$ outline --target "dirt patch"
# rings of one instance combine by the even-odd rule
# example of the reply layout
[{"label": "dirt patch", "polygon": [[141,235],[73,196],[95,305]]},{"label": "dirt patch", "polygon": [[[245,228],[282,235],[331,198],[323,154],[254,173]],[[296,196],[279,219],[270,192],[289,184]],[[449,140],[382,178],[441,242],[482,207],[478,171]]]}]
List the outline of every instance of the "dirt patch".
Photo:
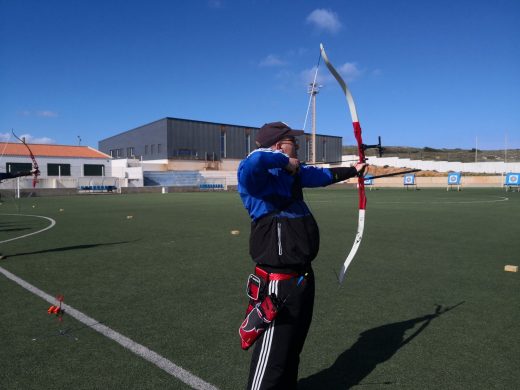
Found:
[{"label": "dirt patch", "polygon": [[[410,169],[406,168],[385,167],[370,165],[368,173],[370,175],[376,176],[380,175],[406,171]],[[447,173],[443,173],[432,171],[422,170],[424,171],[414,172],[417,177],[440,177],[444,176],[447,177]]]}]

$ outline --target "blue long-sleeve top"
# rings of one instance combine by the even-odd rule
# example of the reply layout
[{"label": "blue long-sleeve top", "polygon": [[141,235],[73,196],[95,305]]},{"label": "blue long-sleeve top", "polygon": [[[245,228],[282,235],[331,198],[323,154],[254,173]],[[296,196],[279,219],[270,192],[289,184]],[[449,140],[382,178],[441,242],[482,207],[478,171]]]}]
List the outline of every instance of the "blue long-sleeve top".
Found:
[{"label": "blue long-sleeve top", "polygon": [[[267,148],[261,148],[254,151],[240,163],[238,170],[238,191],[243,203],[251,218],[255,221],[267,214],[274,213],[284,216],[295,218],[309,215],[310,211],[303,199],[300,188],[307,187],[320,187],[329,185],[335,182],[331,170],[327,168],[318,168],[313,166],[301,165],[298,173],[292,175],[284,169],[289,162],[289,157],[281,151]],[[295,183],[298,179],[301,183]]]}]

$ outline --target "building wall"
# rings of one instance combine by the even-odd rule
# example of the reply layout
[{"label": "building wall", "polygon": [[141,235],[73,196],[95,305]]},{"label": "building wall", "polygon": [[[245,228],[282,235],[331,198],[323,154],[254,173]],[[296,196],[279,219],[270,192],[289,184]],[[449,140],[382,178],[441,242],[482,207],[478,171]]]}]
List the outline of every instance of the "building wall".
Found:
[{"label": "building wall", "polygon": [[[48,176],[48,164],[70,164],[70,177],[75,178],[84,176],[84,164],[100,165],[104,165],[104,176],[112,176],[112,170],[110,160],[104,159],[71,158],[45,157],[38,156],[37,161],[39,166],[41,179],[52,178],[58,177],[56,176]],[[32,164],[32,161],[26,157],[22,156],[4,156],[2,165],[0,169],[4,172],[7,172],[7,167],[8,163],[15,163]]]},{"label": "building wall", "polygon": [[[256,148],[254,141],[259,128],[173,118],[165,118],[146,125],[124,132],[99,142],[99,150],[117,158],[131,158],[127,154],[128,148],[133,148],[134,157],[144,160],[157,160],[161,159],[184,160],[221,161],[227,159],[243,159]],[[322,135],[317,135],[317,161],[337,161],[341,159],[342,138]],[[298,137],[300,146],[299,159],[308,160],[308,146],[310,135],[306,134]],[[162,146],[158,153],[158,145]],[[154,152],[152,153],[152,145],[154,145]],[[119,155],[114,153],[119,150]]]},{"label": "building wall", "polygon": [[254,141],[258,129],[254,128],[234,125],[184,120],[181,119],[169,118],[168,127],[169,150],[171,151],[170,158],[176,158],[197,159],[214,161],[226,159],[242,159],[249,153],[256,148]]},{"label": "building wall", "polygon": [[[323,162],[327,161],[331,162],[341,160],[342,150],[342,137],[325,136],[316,134],[316,162]],[[310,161],[312,153],[312,134],[306,134],[302,137],[300,137],[300,149],[298,152],[299,159],[305,161]]]},{"label": "building wall", "polygon": [[[110,179],[112,175],[112,169],[111,160],[91,158],[68,158],[48,157],[36,156],[40,171],[37,188],[75,188],[79,185],[93,181],[99,182]],[[32,188],[33,176],[28,176],[17,179],[9,179],[0,183],[0,189],[11,189],[19,182],[21,188]],[[70,164],[70,176],[57,176],[48,174],[48,164]],[[4,156],[0,170],[6,172],[8,163],[27,164],[32,164],[31,160],[23,156]],[[105,168],[101,171],[105,174],[101,176],[84,176],[84,164],[101,165]]]},{"label": "building wall", "polygon": [[[159,120],[99,141],[99,150],[115,158],[130,158],[134,157],[145,160],[151,160],[164,159],[168,158],[167,131],[167,118]],[[133,148],[133,155],[130,155],[129,148]],[[115,151],[120,151],[119,156]]]}]

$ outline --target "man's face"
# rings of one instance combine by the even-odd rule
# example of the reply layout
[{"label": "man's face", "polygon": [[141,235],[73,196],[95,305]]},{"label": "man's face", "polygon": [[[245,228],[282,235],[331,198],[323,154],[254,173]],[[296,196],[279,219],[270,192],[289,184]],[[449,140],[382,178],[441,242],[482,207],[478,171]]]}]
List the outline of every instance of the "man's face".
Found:
[{"label": "man's face", "polygon": [[297,158],[297,151],[299,147],[295,138],[293,137],[287,137],[277,142],[277,149],[281,150],[290,157],[293,158]]}]

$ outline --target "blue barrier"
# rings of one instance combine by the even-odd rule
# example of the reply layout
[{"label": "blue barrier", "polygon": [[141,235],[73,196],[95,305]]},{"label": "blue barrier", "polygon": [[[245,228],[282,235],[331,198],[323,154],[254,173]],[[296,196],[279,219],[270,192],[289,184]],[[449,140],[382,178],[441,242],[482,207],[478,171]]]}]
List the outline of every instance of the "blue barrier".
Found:
[{"label": "blue barrier", "polygon": [[199,185],[199,189],[224,189],[224,185],[219,183],[203,183]]},{"label": "blue barrier", "polygon": [[83,185],[79,187],[80,192],[81,191],[100,192],[113,192],[117,187],[113,185],[101,185],[85,186]]}]

